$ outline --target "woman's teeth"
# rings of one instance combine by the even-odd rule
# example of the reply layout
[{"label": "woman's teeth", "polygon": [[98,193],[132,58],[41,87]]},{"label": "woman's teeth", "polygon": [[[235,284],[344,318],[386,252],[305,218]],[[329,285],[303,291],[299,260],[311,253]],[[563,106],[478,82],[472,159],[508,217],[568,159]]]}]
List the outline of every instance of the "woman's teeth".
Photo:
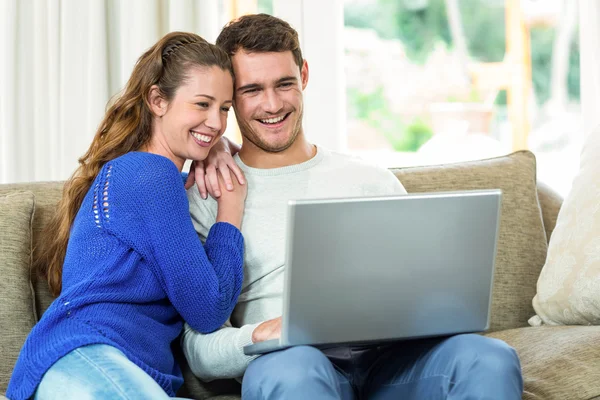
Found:
[{"label": "woman's teeth", "polygon": [[190,132],[194,138],[195,137],[198,141],[199,140],[203,142],[210,143],[212,139],[212,137],[210,136],[200,134],[193,131],[190,131]]},{"label": "woman's teeth", "polygon": [[269,124],[274,124],[279,122],[283,120],[287,115],[288,114],[279,117],[273,118],[268,119],[260,120],[262,123]]}]

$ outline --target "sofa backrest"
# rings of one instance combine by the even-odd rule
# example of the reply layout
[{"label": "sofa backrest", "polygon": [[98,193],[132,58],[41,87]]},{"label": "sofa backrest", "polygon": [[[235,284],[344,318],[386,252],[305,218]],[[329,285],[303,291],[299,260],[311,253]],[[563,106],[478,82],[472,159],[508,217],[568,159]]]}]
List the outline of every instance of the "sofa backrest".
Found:
[{"label": "sofa backrest", "polygon": [[528,151],[521,151],[509,155],[490,159],[442,165],[396,169],[392,170],[404,185],[409,193],[488,189],[502,189],[501,213],[492,298],[490,331],[526,326],[528,319],[535,314],[531,302],[536,293],[536,286],[539,275],[545,261],[548,243],[536,186],[536,163],[534,155]]},{"label": "sofa backrest", "polygon": [[[543,184],[537,192],[535,178],[535,159],[529,151],[495,159],[448,165],[392,169],[409,192],[417,192],[491,188],[501,188],[503,192],[502,220],[494,289],[492,313],[492,330],[525,326],[529,317],[533,315],[531,304],[538,276],[545,259],[545,248],[540,252],[539,240],[546,242],[554,227],[562,199]],[[56,209],[56,205],[62,193],[62,182],[38,182],[0,185],[0,196],[15,191],[32,191],[35,196],[35,205],[33,229],[34,260],[41,232]],[[53,299],[44,280],[32,277],[35,290],[37,316],[41,316]],[[537,221],[531,210],[534,214],[537,206]],[[532,247],[532,240],[539,243]],[[522,213],[523,209],[528,209],[527,213]]]},{"label": "sofa backrest", "polygon": [[538,182],[537,185],[538,198],[542,212],[543,221],[548,243],[549,243],[551,235],[556,225],[558,214],[563,202],[563,198],[555,191],[546,184],[542,182]]},{"label": "sofa backrest", "polygon": [[[0,196],[12,191],[30,191],[34,193],[35,199],[35,207],[33,221],[33,236],[32,240],[33,244],[33,259],[36,259],[39,239],[42,231],[56,210],[57,204],[62,194],[63,182],[38,182],[34,183],[30,183],[10,184],[0,185]],[[35,302],[38,319],[54,299],[50,294],[48,286],[44,279],[40,279],[34,274],[32,274],[32,282],[35,292]]]}]

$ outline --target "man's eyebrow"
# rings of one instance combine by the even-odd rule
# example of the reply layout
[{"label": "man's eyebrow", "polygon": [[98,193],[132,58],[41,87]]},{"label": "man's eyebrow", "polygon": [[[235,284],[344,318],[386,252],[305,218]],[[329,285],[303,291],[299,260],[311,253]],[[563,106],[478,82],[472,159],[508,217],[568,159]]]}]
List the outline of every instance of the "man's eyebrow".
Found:
[{"label": "man's eyebrow", "polygon": [[286,76],[288,77],[283,77],[278,80],[277,83],[277,84],[289,81],[292,81],[297,82],[297,77],[293,76]]},{"label": "man's eyebrow", "polygon": [[238,91],[242,91],[250,89],[260,89],[262,86],[258,84],[254,83],[250,84],[248,84],[240,87],[235,90]]},{"label": "man's eyebrow", "polygon": [[[262,85],[254,83],[250,84],[248,84],[240,87],[235,90],[237,91],[242,91],[256,89],[261,89]],[[291,81],[296,82],[298,81],[297,77],[293,76],[286,76],[279,79],[275,82],[276,85],[282,83]]]}]

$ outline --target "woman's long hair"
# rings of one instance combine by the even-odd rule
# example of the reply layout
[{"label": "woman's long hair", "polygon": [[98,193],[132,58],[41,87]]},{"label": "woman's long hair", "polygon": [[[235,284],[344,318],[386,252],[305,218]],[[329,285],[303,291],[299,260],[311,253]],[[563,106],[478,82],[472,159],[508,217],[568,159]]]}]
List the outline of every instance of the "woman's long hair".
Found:
[{"label": "woman's long hair", "polygon": [[124,90],[108,108],[88,150],[78,161],[79,165],[73,175],[65,184],[62,197],[58,204],[56,212],[41,236],[38,257],[35,261],[35,267],[48,282],[51,294],[58,297],[62,287],[62,269],[72,224],[83,200],[97,175],[105,163],[129,152],[139,150],[148,144],[151,138],[153,116],[148,101],[148,95],[153,85],[157,85],[162,96],[167,101],[171,101],[176,91],[184,82],[190,68],[216,66],[233,74],[231,62],[227,54],[214,45],[210,44],[199,36],[191,33],[173,32],[166,35],[140,57],[137,61]]}]

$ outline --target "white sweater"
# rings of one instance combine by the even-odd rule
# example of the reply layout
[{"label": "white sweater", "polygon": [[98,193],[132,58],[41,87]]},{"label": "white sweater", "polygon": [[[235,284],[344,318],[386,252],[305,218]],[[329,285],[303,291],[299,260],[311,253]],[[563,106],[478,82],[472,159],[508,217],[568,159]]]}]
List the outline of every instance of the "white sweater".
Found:
[{"label": "white sweater", "polygon": [[[286,215],[288,199],[370,196],[407,193],[400,182],[389,170],[369,164],[358,158],[328,151],[318,146],[317,153],[312,159],[300,164],[275,169],[259,169],[248,167],[236,155],[235,160],[244,172],[249,187],[242,224],[242,231],[245,242],[244,280],[238,302],[227,324],[217,331],[210,334],[201,334],[185,325],[182,345],[184,353],[194,374],[206,381],[217,379],[242,377],[248,365],[257,356],[245,356],[242,348],[251,342],[252,332],[261,322],[281,316],[283,283]],[[216,222],[217,202],[211,197],[204,201],[195,186],[187,191],[194,227],[204,242],[210,228]]]}]

